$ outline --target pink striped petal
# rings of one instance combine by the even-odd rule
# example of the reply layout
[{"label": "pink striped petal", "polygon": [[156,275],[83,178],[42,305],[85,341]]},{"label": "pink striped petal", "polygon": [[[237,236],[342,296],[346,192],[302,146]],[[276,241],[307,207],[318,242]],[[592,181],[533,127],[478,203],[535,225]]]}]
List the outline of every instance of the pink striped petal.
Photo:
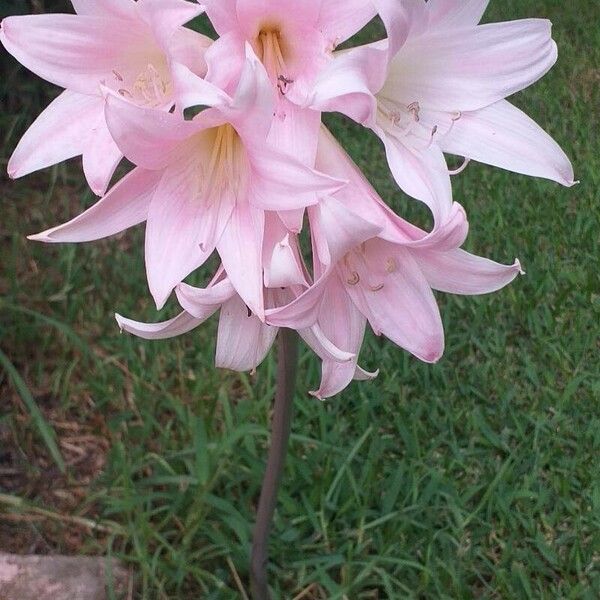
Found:
[{"label": "pink striped petal", "polygon": [[92,128],[103,116],[103,100],[99,97],[84,95],[69,91],[65,91],[56,98],[40,115],[21,139],[8,164],[9,177],[18,178],[76,156],[83,154],[92,133]]},{"label": "pink striped petal", "polygon": [[278,329],[269,325],[264,324],[258,317],[249,313],[248,308],[241,298],[236,295],[222,307],[219,322],[216,356],[216,366],[241,372],[255,369],[265,358],[274,342]]},{"label": "pink striped petal", "polygon": [[504,100],[477,111],[464,113],[456,122],[452,130],[440,140],[440,146],[444,151],[519,173],[550,179],[567,186],[575,185],[572,163],[559,145],[528,116],[508,102]]},{"label": "pink striped petal", "polygon": [[485,294],[497,291],[509,284],[520,274],[524,274],[518,260],[512,265],[503,265],[481,257],[473,255],[463,250],[458,249],[448,252],[434,252],[428,251],[414,254],[417,261],[426,279],[434,289],[448,293],[466,295],[476,295]]},{"label": "pink striped petal", "polygon": [[188,333],[203,323],[203,320],[196,319],[185,311],[175,318],[165,322],[153,324],[149,324],[135,321],[125,318],[118,314],[115,315],[116,319],[121,330],[146,340],[163,340],[179,336]]},{"label": "pink striped petal", "polygon": [[138,224],[146,220],[151,199],[161,175],[151,171],[147,171],[137,168],[127,175],[101,199],[89,209],[69,222],[28,238],[37,241],[51,243],[86,242],[100,239],[113,235]]}]

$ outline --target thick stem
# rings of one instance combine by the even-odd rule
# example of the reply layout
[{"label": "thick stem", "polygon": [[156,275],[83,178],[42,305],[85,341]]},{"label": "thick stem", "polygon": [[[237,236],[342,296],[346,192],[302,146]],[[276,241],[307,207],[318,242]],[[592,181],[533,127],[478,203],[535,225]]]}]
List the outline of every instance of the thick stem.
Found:
[{"label": "thick stem", "polygon": [[270,600],[268,587],[267,569],[268,557],[268,538],[276,506],[278,491],[286,458],[291,427],[298,358],[298,336],[296,332],[288,329],[282,329],[279,334],[278,366],[277,371],[277,384],[272,422],[272,434],[266,469],[258,507],[253,541],[250,570],[251,588],[253,600]]}]

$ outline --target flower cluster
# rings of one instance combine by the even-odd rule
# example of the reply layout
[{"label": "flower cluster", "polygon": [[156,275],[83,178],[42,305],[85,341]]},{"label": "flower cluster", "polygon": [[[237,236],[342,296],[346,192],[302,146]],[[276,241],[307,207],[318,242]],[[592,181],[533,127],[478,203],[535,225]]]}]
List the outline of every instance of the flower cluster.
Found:
[{"label": "flower cluster", "polygon": [[[184,312],[170,322],[148,325],[117,316],[121,329],[151,340],[185,334],[220,311],[216,366],[243,371],[254,369],[266,356],[280,327],[296,329],[323,362],[319,399],[337,394],[353,380],[373,378],[357,362],[367,324],[425,362],[437,362],[444,350],[444,332],[433,290],[459,294],[484,294],[500,289],[520,274],[520,264],[502,265],[461,250],[469,229],[465,211],[452,198],[451,175],[444,152],[476,161],[573,185],[572,165],[557,144],[525,114],[504,99],[540,79],[557,60],[549,21],[537,19],[478,25],[489,0],[205,0],[200,4],[186,0],[71,0],[76,13],[7,17],[2,23],[0,39],[6,50],[31,71],[64,89],[28,130],[9,161],[9,175],[16,178],[75,156],[82,156],[84,174],[100,201],[72,221],[31,237],[43,242],[84,242],[104,238],[146,221],[145,257],[149,287],[159,309],[174,292]],[[430,207],[434,225],[427,233],[393,213],[321,121],[324,111],[341,112],[382,139],[390,169],[401,190]],[[366,45],[336,50],[378,15],[386,26],[387,38]],[[205,289],[194,288],[183,281],[216,253],[221,264]],[[205,11],[218,35],[216,42],[184,26]],[[135,167],[107,192],[116,168],[125,156]],[[312,248],[312,265],[308,266],[301,248]]]}]

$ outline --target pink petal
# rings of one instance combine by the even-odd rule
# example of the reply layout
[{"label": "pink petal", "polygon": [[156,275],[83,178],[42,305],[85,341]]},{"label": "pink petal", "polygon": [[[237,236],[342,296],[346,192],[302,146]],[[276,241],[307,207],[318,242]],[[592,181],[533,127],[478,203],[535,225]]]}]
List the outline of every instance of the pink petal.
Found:
[{"label": "pink petal", "polygon": [[322,0],[318,22],[318,26],[326,37],[334,44],[338,45],[345,41],[361,30],[369,21],[375,17],[376,12],[374,6],[369,2],[362,0],[345,0],[341,2],[338,0]]},{"label": "pink petal", "polygon": [[298,240],[290,237],[289,233],[278,216],[274,213],[267,213],[263,249],[264,283],[266,288],[285,288],[297,285],[308,286],[307,279],[303,269],[302,259],[298,247]]},{"label": "pink petal", "polygon": [[50,82],[73,91],[88,94],[99,94],[101,82],[109,77],[114,70],[119,71],[128,59],[127,49],[146,46],[148,42],[145,30],[134,27],[126,20],[87,16],[53,14],[55,15],[30,15],[4,18],[0,32],[0,40],[10,54],[30,70]]},{"label": "pink petal", "polygon": [[201,192],[200,170],[198,166],[198,156],[192,155],[184,162],[169,166],[165,171],[152,199],[148,216],[146,235],[146,261],[148,280],[151,292],[159,309],[165,304],[173,288],[208,259],[227,226],[233,211],[235,199],[231,193],[224,193],[210,202]]},{"label": "pink petal", "polygon": [[101,239],[113,235],[138,224],[146,220],[151,199],[160,177],[157,173],[137,168],[127,175],[118,183],[101,199],[94,205],[82,214],[65,224],[30,237],[32,240],[50,243],[85,242]]},{"label": "pink petal", "polygon": [[203,10],[202,6],[185,0],[144,0],[136,4],[137,13],[150,27],[158,44],[162,47],[164,51],[167,51],[171,43],[173,36],[178,29],[201,14]]},{"label": "pink petal", "polygon": [[177,102],[178,107],[182,110],[191,107],[197,106],[220,107],[226,107],[231,105],[233,101],[228,95],[219,88],[208,81],[196,75],[187,67],[181,64],[173,64],[171,69]]},{"label": "pink petal", "polygon": [[254,206],[265,210],[278,211],[295,209],[317,204],[320,196],[336,192],[344,187],[346,183],[310,168],[291,156],[270,148],[263,143],[263,148],[255,146],[248,150],[253,172],[253,192],[251,201]]},{"label": "pink petal", "polygon": [[337,347],[354,355],[352,361],[340,362],[327,359],[323,360],[321,384],[319,390],[311,393],[320,399],[330,397],[345,389],[353,379],[356,373],[358,356],[364,336],[366,324],[366,319],[357,309],[341,283],[338,277],[332,277],[325,288],[323,301],[321,305],[319,323],[325,336]]},{"label": "pink petal", "polygon": [[167,54],[174,62],[184,65],[193,73],[201,77],[206,75],[208,67],[205,58],[206,52],[213,42],[211,39],[187,28],[180,28],[175,33],[170,41]]},{"label": "pink petal", "polygon": [[514,280],[519,274],[523,274],[520,263],[516,261],[513,265],[502,265],[481,257],[473,255],[462,250],[458,249],[447,252],[436,252],[428,251],[414,254],[424,275],[429,283],[434,289],[449,293],[467,295],[478,295],[494,292],[502,288]]},{"label": "pink petal", "polygon": [[164,169],[170,162],[185,157],[186,149],[183,143],[198,131],[198,124],[183,120],[180,116],[163,111],[141,108],[127,101],[109,94],[106,100],[106,107],[105,112],[108,128],[117,145],[126,157],[135,164],[144,168],[155,170]]},{"label": "pink petal", "polygon": [[135,5],[132,1],[114,0],[70,0],[75,10],[79,15],[97,16],[115,16],[119,18],[132,18],[135,14]]},{"label": "pink petal", "polygon": [[234,287],[245,303],[259,319],[264,320],[263,268],[262,261],[262,246],[264,234],[265,220],[264,212],[247,205],[244,201],[239,201],[224,232],[217,244],[217,248],[227,275]]},{"label": "pink petal", "polygon": [[332,197],[324,197],[318,206],[311,210],[311,227],[314,235],[325,238],[329,256],[319,256],[323,264],[334,264],[341,260],[347,252],[379,234],[382,228],[378,225],[365,220],[352,211],[349,206]]},{"label": "pink petal", "polygon": [[191,331],[202,324],[203,320],[196,319],[186,312],[184,312],[173,319],[162,323],[148,324],[127,319],[119,315],[115,315],[116,319],[121,330],[129,333],[146,340],[163,340],[182,335]]},{"label": "pink petal", "polygon": [[355,353],[343,351],[335,346],[325,335],[319,325],[316,324],[309,328],[301,329],[298,332],[307,345],[313,350],[318,357],[325,361],[326,360],[336,362],[345,362],[352,361],[356,357]]},{"label": "pink petal", "polygon": [[480,22],[486,10],[490,0],[429,0],[427,7],[429,10],[431,25],[437,28],[443,28],[448,29],[475,26]]},{"label": "pink petal", "polygon": [[366,315],[376,333],[381,333],[425,362],[433,363],[438,361],[443,354],[444,344],[444,333],[439,310],[429,284],[415,260],[407,250],[386,242],[374,241],[368,244],[363,261],[355,254],[353,258],[354,263],[345,266],[341,273],[348,292],[361,312]]},{"label": "pink petal", "polygon": [[384,142],[389,166],[396,181],[403,191],[409,195],[425,203],[431,210],[436,223],[443,222],[447,219],[452,203],[452,191],[450,177],[445,159],[442,152],[437,145],[433,144],[425,150],[420,150],[407,147],[402,141],[380,131],[379,134]]},{"label": "pink petal", "polygon": [[241,372],[255,369],[265,358],[274,342],[278,329],[265,324],[257,317],[248,313],[248,308],[237,294],[222,307],[220,316],[217,342],[216,359],[216,366]]},{"label": "pink petal", "polygon": [[325,112],[340,112],[348,116],[358,123],[367,125],[375,119],[377,108],[377,103],[374,94],[380,90],[384,83],[387,73],[388,60],[385,48],[379,45],[364,46],[334,54],[334,58],[319,75],[314,85],[308,102],[313,109]]},{"label": "pink petal", "polygon": [[89,185],[94,193],[101,196],[106,192],[115,171],[123,156],[107,128],[103,110],[102,109],[97,120],[97,124],[90,137],[83,154],[83,169]]},{"label": "pink petal", "polygon": [[233,30],[224,34],[210,46],[204,57],[207,63],[208,69],[206,79],[213,84],[229,93],[233,93],[234,86],[236,85],[245,60],[245,40],[238,30]]},{"label": "pink petal", "polygon": [[237,17],[236,6],[237,0],[203,0],[203,4],[205,8],[206,13],[219,36],[223,36],[229,31],[237,27],[238,22]]},{"label": "pink petal", "polygon": [[197,288],[183,283],[177,286],[176,292],[179,303],[186,312],[199,319],[207,319],[225,303],[231,299],[236,294],[235,290],[227,278],[217,283],[206,288]]},{"label": "pink petal", "polygon": [[103,115],[103,103],[101,98],[65,91],[56,98],[39,116],[20,141],[8,164],[8,172],[11,178],[18,178],[33,172],[82,154],[90,137],[92,127]]},{"label": "pink petal", "polygon": [[478,26],[472,29],[431,31],[408,42],[393,61],[389,78],[381,93],[386,97],[408,105],[416,101],[430,109],[450,112],[475,110],[487,106],[529,86],[543,76],[556,63],[557,53],[556,45],[551,38],[551,22],[539,19],[530,19]]},{"label": "pink petal", "polygon": [[452,130],[440,140],[440,145],[444,151],[503,168],[515,172],[550,179],[568,186],[574,185],[574,173],[570,160],[555,141],[524,113],[506,101],[502,101],[477,111],[464,113],[456,122]]}]

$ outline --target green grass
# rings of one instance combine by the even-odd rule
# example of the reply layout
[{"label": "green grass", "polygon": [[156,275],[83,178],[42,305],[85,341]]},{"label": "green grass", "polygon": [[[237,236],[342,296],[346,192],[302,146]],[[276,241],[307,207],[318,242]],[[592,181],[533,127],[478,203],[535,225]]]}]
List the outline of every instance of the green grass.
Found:
[{"label": "green grass", "polygon": [[[270,575],[276,598],[290,598],[316,583],[327,599],[408,598],[437,599],[500,598],[596,600],[600,595],[600,370],[598,363],[600,310],[598,234],[600,230],[600,38],[596,0],[567,3],[556,0],[496,1],[487,15],[488,20],[534,16],[551,17],[561,53],[559,64],[543,81],[514,99],[557,138],[572,158],[581,184],[572,190],[475,164],[455,180],[455,198],[467,208],[472,228],[467,248],[504,262],[520,257],[528,274],[497,295],[479,298],[439,297],[448,338],[445,358],[434,368],[420,363],[385,340],[368,337],[363,352],[365,367],[382,369],[376,382],[355,384],[331,402],[321,403],[307,396],[320,377],[316,358],[303,352],[292,443],[272,539]],[[9,432],[28,482],[45,478],[37,457],[48,453],[38,432],[53,440],[61,418],[84,425],[109,440],[106,463],[72,513],[118,523],[114,535],[82,535],[80,552],[112,552],[130,563],[139,575],[139,598],[240,598],[233,571],[246,583],[252,522],[265,460],[275,364],[271,356],[253,377],[213,369],[215,322],[174,342],[148,343],[120,334],[111,314],[116,311],[140,319],[157,320],[145,283],[140,230],[91,245],[51,247],[28,243],[24,236],[65,220],[92,202],[73,163],[12,183],[2,180],[0,349],[21,376],[0,372],[0,428]],[[426,214],[394,189],[377,142],[339,118],[327,121],[389,203],[419,222]],[[3,162],[29,121],[46,100],[46,90],[11,62],[2,86],[7,108],[2,114]],[[27,386],[45,414],[30,418],[8,378]],[[39,506],[54,508],[38,485],[14,489]],[[0,511],[0,536],[28,527],[46,536],[41,524],[12,525]],[[69,544],[54,535],[49,550],[69,551]]]}]

